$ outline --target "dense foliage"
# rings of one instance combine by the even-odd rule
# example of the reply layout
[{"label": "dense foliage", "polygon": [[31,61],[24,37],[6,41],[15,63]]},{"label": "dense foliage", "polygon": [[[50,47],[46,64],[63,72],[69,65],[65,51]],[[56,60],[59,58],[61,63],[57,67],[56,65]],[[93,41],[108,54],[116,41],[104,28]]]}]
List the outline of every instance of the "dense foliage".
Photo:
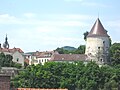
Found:
[{"label": "dense foliage", "polygon": [[74,54],[84,54],[85,52],[85,45],[80,45],[77,49],[69,50],[64,49],[62,46],[62,48],[58,48],[54,51],[56,51],[60,54],[71,54],[69,53]]},{"label": "dense foliage", "polygon": [[72,50],[76,50],[76,48],[71,46],[63,46],[65,47],[61,47],[65,50],[72,51]]},{"label": "dense foliage", "polygon": [[20,64],[16,63],[12,61],[13,57],[12,56],[8,54],[8,55],[3,54],[5,53],[0,53],[0,67],[12,67],[21,68],[23,66]]},{"label": "dense foliage", "polygon": [[96,64],[94,62],[90,62],[86,65],[82,62],[68,63],[50,62],[43,65],[35,65],[37,66],[32,65],[27,67],[26,70],[20,72],[12,81],[13,85],[16,87],[21,87],[42,88],[67,88],[70,90],[75,90],[76,87],[79,90],[114,90],[118,90],[118,87],[120,90],[120,65],[115,66],[117,67],[104,66],[100,67]]},{"label": "dense foliage", "polygon": [[111,64],[114,65],[120,64],[120,43],[115,43],[111,45],[110,50],[110,56]]},{"label": "dense foliage", "polygon": [[[90,62],[87,64],[82,63],[84,62],[65,63],[61,62],[49,62],[44,64],[46,65],[39,65],[41,64],[34,66],[35,65],[27,66],[25,70],[20,72],[16,77],[12,79],[11,83],[16,87],[24,87],[35,88],[67,88],[70,90],[76,90],[74,89],[83,90],[120,90],[120,43],[114,43],[110,48],[110,56],[111,64],[110,66],[106,65],[100,67],[94,62]],[[77,50],[75,50],[75,52],[80,53],[84,53],[83,51],[85,50],[85,46],[79,46]],[[70,51],[61,50],[64,48],[58,48],[58,50],[61,54],[64,53],[70,53]],[[3,59],[4,58],[0,58],[2,61]],[[2,55],[4,56],[3,53]],[[72,53],[74,53],[73,51]]]}]

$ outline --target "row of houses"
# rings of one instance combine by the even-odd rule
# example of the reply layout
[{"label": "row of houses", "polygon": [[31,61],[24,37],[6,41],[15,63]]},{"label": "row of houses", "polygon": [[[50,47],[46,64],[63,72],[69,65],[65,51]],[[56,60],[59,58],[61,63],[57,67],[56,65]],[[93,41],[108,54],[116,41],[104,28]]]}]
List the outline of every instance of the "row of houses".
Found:
[{"label": "row of houses", "polygon": [[79,60],[85,60],[86,56],[83,54],[60,54],[56,51],[39,51],[27,53],[24,53],[22,49],[20,48],[15,48],[15,47],[11,49],[9,48],[9,44],[7,40],[8,40],[7,36],[6,35],[5,42],[3,45],[3,48],[0,43],[0,53],[4,53],[6,55],[11,55],[13,58],[13,62],[15,62],[21,64],[23,66],[24,66],[24,62],[25,62],[30,65],[34,64],[35,65],[40,64],[44,65],[45,63],[50,61],[59,62],[64,62],[68,61],[66,62],[71,62]]},{"label": "row of houses", "polygon": [[9,47],[8,39],[6,35],[5,42],[3,45],[3,48],[0,43],[0,53],[4,53],[6,55],[11,55],[13,58],[13,62],[15,62],[21,64],[23,66],[24,66],[24,62],[25,62],[30,65],[34,64],[35,65],[40,64],[44,65],[45,63],[50,61],[59,62],[64,62],[68,61],[66,62],[71,62],[79,60],[85,60],[86,58],[87,57],[83,54],[60,54],[56,51],[39,51],[27,53],[24,53],[22,49],[20,48],[15,48],[15,47],[11,49]]},{"label": "row of houses", "polygon": [[25,54],[26,61],[30,64],[28,65],[35,64],[33,65],[42,64],[43,65],[47,62],[53,61],[56,62],[72,62],[82,60],[80,61],[85,61],[86,59],[86,55],[84,54],[60,54],[56,51],[45,51],[41,52],[37,51],[36,52],[30,53]]}]

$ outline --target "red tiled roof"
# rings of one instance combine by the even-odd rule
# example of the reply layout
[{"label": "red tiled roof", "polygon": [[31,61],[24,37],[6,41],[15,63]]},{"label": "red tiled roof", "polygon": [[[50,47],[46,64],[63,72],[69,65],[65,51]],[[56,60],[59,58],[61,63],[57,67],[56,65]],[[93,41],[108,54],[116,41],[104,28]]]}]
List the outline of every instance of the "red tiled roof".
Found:
[{"label": "red tiled roof", "polygon": [[51,59],[51,61],[72,61],[81,60],[82,61],[86,59],[86,55],[84,54],[54,54]]},{"label": "red tiled roof", "polygon": [[19,88],[16,90],[69,90],[67,89],[45,89],[33,88]]},{"label": "red tiled roof", "polygon": [[0,52],[6,52],[15,53],[13,52],[17,51],[21,53],[25,53],[19,48],[16,48],[10,49],[0,48]]},{"label": "red tiled roof", "polygon": [[108,37],[107,31],[105,30],[99,19],[100,18],[98,18],[92,28],[90,32],[87,37],[92,37],[101,36]]},{"label": "red tiled roof", "polygon": [[19,48],[14,48],[15,50],[21,53],[25,53]]},{"label": "red tiled roof", "polygon": [[38,58],[50,58],[52,56],[35,56]]},{"label": "red tiled roof", "polygon": [[54,51],[45,51],[41,52],[37,51],[32,54],[38,58],[48,58],[52,56],[52,55],[57,53],[58,55],[58,52]]}]

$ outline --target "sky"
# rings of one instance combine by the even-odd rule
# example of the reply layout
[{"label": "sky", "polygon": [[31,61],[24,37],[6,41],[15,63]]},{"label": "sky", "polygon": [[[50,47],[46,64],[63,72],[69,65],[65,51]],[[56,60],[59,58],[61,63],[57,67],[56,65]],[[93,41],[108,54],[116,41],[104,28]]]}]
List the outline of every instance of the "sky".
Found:
[{"label": "sky", "polygon": [[72,46],[77,48],[78,46],[86,44],[86,43],[83,38],[84,38],[83,33],[87,31],[90,31],[97,18],[99,18],[104,27],[108,32],[108,33],[112,40],[112,43],[119,42],[120,42],[120,0],[0,0],[0,43],[3,44],[5,40],[6,35],[6,33],[8,37],[8,41],[10,45],[10,48],[21,48],[24,52],[43,51],[55,50],[58,47],[68,46]]}]

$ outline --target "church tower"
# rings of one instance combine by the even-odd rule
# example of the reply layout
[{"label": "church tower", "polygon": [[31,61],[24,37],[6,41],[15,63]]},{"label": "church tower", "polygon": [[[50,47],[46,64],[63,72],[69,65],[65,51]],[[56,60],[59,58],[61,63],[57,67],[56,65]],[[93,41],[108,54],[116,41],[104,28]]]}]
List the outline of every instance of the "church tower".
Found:
[{"label": "church tower", "polygon": [[99,64],[103,64],[108,63],[109,52],[110,42],[109,35],[108,35],[106,30],[104,28],[99,19],[100,18],[98,18],[92,28],[87,37],[86,45],[86,49],[85,54],[88,56],[88,60],[93,61],[94,61]]},{"label": "church tower", "polygon": [[8,40],[7,35],[6,36],[4,44],[3,42],[3,46],[5,49],[9,49],[9,44],[7,40]]}]

